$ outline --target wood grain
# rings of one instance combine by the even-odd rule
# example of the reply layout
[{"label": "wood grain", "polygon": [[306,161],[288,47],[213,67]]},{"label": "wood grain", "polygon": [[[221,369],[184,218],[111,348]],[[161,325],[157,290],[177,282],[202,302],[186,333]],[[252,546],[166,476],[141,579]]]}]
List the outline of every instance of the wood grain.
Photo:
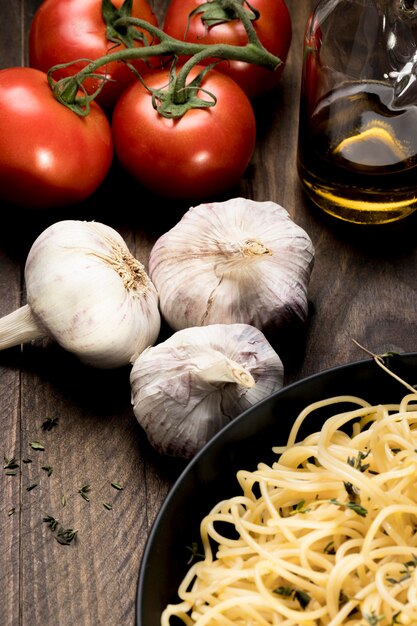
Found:
[{"label": "wood grain", "polygon": [[[135,618],[136,583],[143,549],[152,524],[164,498],[182,466],[157,455],[149,445],[131,410],[128,367],[118,371],[97,371],[84,366],[51,342],[45,341],[0,353],[0,427],[3,457],[18,460],[16,475],[0,474],[0,626],[134,626]],[[306,328],[281,347],[288,383],[324,369],[367,357],[352,340],[354,338],[372,351],[416,351],[417,269],[415,219],[386,230],[365,232],[329,221],[307,202],[298,183],[295,164],[298,126],[298,110],[304,26],[312,3],[287,0],[293,23],[293,43],[281,84],[269,98],[255,103],[258,126],[258,141],[252,162],[239,186],[229,192],[228,197],[240,195],[258,200],[274,200],[287,208],[294,220],[309,232],[317,252],[309,290],[310,317]],[[154,240],[176,222],[189,206],[177,205],[144,194],[138,199],[136,186],[115,167],[102,189],[84,204],[57,212],[33,215],[3,207],[11,222],[0,231],[0,315],[5,315],[25,302],[23,267],[31,243],[47,224],[66,217],[104,221],[119,230],[136,256],[146,265]],[[40,0],[4,3],[0,28],[0,67],[27,63],[27,31]],[[58,544],[44,517],[53,515],[63,527],[77,529],[77,539],[68,546]],[[48,432],[41,428],[46,418],[57,418],[58,424]],[[166,2],[155,2],[155,11],[161,19]],[[45,450],[32,450],[30,442],[41,441]],[[78,491],[89,484],[88,502]],[[113,489],[112,482],[121,483],[123,490]]]}]

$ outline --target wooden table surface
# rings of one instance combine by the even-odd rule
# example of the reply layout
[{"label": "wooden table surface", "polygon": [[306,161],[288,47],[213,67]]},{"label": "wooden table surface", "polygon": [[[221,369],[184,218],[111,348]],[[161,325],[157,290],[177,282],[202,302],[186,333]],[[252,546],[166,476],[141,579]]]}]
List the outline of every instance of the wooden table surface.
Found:
[{"label": "wooden table surface", "polygon": [[[3,457],[19,464],[12,476],[4,467],[0,475],[0,626],[134,626],[137,576],[146,539],[163,500],[180,469],[157,454],[150,447],[133,414],[130,402],[129,369],[105,371],[90,369],[49,341],[0,352],[0,438]],[[312,4],[305,0],[287,0],[293,23],[293,39],[288,61],[279,89],[267,99],[256,103],[258,142],[252,162],[239,186],[229,192],[228,197],[240,195],[258,200],[272,200],[282,204],[311,237],[317,254],[309,288],[310,314],[305,334],[293,340],[281,355],[286,369],[286,384],[328,368],[367,357],[354,342],[353,338],[375,353],[417,351],[417,244],[415,219],[385,229],[361,230],[329,221],[306,201],[297,179],[295,164],[303,29]],[[132,194],[139,191],[116,167],[100,190],[81,206],[36,215],[2,206],[5,221],[0,231],[0,315],[4,315],[25,303],[24,264],[31,242],[49,224],[60,219],[92,219],[112,225],[124,236],[133,253],[146,265],[153,241],[176,222],[189,206],[174,205],[148,195],[131,203]],[[0,67],[27,64],[27,31],[40,0],[16,0],[2,4],[0,30]],[[58,544],[44,518],[50,515],[65,527],[78,530],[77,539],[67,546]],[[166,2],[155,2],[154,10],[160,19]],[[88,502],[78,492],[85,484],[90,486]],[[50,431],[41,427],[48,418],[58,421]],[[32,450],[30,443],[40,440],[45,450]],[[116,192],[127,201],[116,206]],[[110,483],[118,483],[124,488],[118,491]],[[102,503],[111,503],[110,511]]]}]

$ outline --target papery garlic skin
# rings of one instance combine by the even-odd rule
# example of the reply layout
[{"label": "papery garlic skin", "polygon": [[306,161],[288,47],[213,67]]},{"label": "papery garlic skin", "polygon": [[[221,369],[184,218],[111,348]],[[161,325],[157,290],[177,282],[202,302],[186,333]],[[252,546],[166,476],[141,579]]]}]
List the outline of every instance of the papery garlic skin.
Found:
[{"label": "papery garlic skin", "polygon": [[27,298],[26,306],[0,320],[0,349],[19,343],[18,331],[13,343],[8,342],[7,328],[23,319],[30,331],[27,337],[21,336],[20,342],[48,335],[67,350],[75,354],[84,362],[95,367],[106,368],[119,367],[131,363],[140,352],[155,342],[159,334],[161,320],[158,308],[158,294],[143,266],[130,252],[124,240],[116,230],[102,223],[71,220],[63,220],[50,226],[40,234],[30,249],[25,266],[25,278]]},{"label": "papery garlic skin", "polygon": [[281,328],[288,322],[296,321],[304,323],[308,313],[308,286],[314,260],[314,247],[308,234],[292,220],[283,207],[271,201],[259,202],[241,198],[235,198],[222,202],[209,203],[190,208],[176,225],[156,241],[150,253],[149,274],[159,293],[161,314],[173,330],[216,323],[246,323],[263,330]]},{"label": "papery garlic skin", "polygon": [[272,393],[283,387],[284,368],[281,360],[261,331],[252,326],[244,324],[215,324],[176,331],[169,339],[143,351],[133,364],[130,376],[132,402],[134,414],[147,435],[149,442],[160,454],[190,459],[217,432],[240,413]]}]

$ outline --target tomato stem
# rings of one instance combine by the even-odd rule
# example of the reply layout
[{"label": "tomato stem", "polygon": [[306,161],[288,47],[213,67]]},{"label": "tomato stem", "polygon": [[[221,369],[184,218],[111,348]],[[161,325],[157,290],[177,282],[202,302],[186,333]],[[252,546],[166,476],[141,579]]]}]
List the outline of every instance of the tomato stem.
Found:
[{"label": "tomato stem", "polygon": [[[93,61],[80,59],[88,64],[75,74],[54,82],[53,73],[65,65],[54,65],[48,72],[49,83],[57,99],[80,115],[88,115],[90,103],[105,84],[105,75],[97,73],[98,69],[112,62],[126,62],[157,57],[189,57],[170,86],[173,102],[183,103],[188,98],[186,83],[188,74],[195,65],[206,59],[240,61],[262,66],[273,71],[282,63],[281,59],[269,52],[260,42],[252,22],[253,13],[243,7],[246,0],[217,0],[225,10],[233,11],[242,22],[248,37],[248,42],[245,46],[226,44],[198,44],[176,39],[157,27],[142,19],[124,15],[114,21],[113,25],[116,30],[121,27],[127,29],[133,26],[146,32],[158,43],[149,45],[127,47],[105,55]],[[101,86],[94,94],[88,95],[83,87],[83,81],[93,76],[101,80]],[[72,63],[79,63],[79,58]]]}]

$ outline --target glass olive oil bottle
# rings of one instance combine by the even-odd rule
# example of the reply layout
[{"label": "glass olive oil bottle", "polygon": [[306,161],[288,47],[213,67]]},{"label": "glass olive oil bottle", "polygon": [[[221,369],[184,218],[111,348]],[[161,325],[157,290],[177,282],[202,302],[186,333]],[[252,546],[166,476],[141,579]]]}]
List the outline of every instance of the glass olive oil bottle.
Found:
[{"label": "glass olive oil bottle", "polygon": [[321,0],[311,15],[305,32],[305,48],[300,105],[298,160],[298,173],[303,187],[315,204],[328,213],[343,220],[363,224],[380,224],[395,221],[410,215],[417,209],[417,5],[403,0]]}]

